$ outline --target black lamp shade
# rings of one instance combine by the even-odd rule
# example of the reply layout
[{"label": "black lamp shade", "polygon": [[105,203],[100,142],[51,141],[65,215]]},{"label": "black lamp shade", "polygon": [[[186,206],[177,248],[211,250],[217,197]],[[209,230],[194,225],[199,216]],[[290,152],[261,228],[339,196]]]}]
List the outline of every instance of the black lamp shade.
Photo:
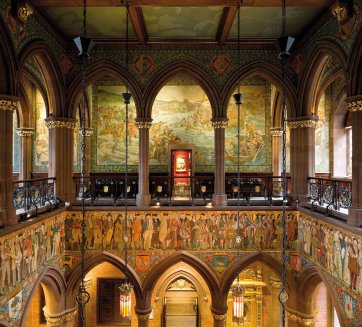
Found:
[{"label": "black lamp shade", "polygon": [[94,45],[92,39],[83,37],[78,37],[74,39],[74,42],[77,47],[79,51],[79,56],[85,56],[89,57],[89,54]]},{"label": "black lamp shade", "polygon": [[280,52],[279,56],[289,56],[290,54],[290,50],[295,40],[293,37],[287,36],[286,37],[282,37],[277,40],[277,46]]},{"label": "black lamp shade", "polygon": [[237,93],[233,95],[236,105],[240,105],[242,104],[244,95],[241,93]]},{"label": "black lamp shade", "polygon": [[127,92],[123,93],[122,94],[124,99],[124,103],[127,104],[129,104],[132,96],[131,93]]}]

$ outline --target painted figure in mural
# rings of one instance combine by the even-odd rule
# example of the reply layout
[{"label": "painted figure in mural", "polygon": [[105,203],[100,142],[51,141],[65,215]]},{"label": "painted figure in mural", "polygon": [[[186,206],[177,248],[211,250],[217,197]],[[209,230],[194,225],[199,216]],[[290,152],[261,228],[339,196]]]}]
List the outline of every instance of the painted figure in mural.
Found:
[{"label": "painted figure in mural", "polygon": [[152,240],[152,236],[154,232],[153,226],[153,222],[149,213],[148,212],[144,218],[144,228],[143,237],[144,241],[143,244],[143,248],[144,250],[148,250],[152,248],[151,242]]},{"label": "painted figure in mural", "polygon": [[114,234],[112,248],[116,249],[117,250],[121,250],[123,242],[122,241],[122,214],[118,214],[116,219],[114,223]]},{"label": "painted figure in mural", "polygon": [[167,245],[168,224],[168,214],[166,213],[164,213],[162,219],[160,223],[159,230],[160,228],[159,234],[160,249],[166,249]]},{"label": "painted figure in mural", "polygon": [[136,213],[135,215],[135,219],[132,225],[132,235],[131,248],[136,249],[140,249],[141,247],[141,240],[142,226],[140,214]]},{"label": "painted figure in mural", "polygon": [[349,255],[348,266],[350,273],[350,284],[352,289],[356,291],[357,289],[357,280],[360,274],[360,267],[358,262],[359,258],[359,251],[357,241],[358,240],[354,238],[353,240],[350,240],[350,244],[348,250]]},{"label": "painted figure in mural", "polygon": [[9,286],[11,282],[10,281],[10,249],[9,244],[7,239],[6,238],[0,248],[1,250],[0,258],[1,256],[1,289],[5,288],[5,289]]}]

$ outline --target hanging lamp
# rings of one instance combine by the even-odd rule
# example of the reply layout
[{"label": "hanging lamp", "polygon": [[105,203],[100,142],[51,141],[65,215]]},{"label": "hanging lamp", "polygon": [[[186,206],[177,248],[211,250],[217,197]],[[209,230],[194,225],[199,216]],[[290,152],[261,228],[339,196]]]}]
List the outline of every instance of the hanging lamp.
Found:
[{"label": "hanging lamp", "polygon": [[128,82],[128,74],[129,52],[129,7],[127,2],[125,6],[126,12],[126,39],[125,48],[126,58],[125,62],[126,70],[125,82],[126,90],[122,95],[123,97],[126,110],[125,111],[125,128],[126,132],[125,139],[125,223],[124,244],[125,254],[124,252],[125,264],[125,277],[122,283],[119,287],[120,301],[120,314],[122,321],[127,322],[131,322],[132,294],[133,286],[128,280],[128,234],[127,236],[128,228],[128,146],[129,130],[128,126],[129,120],[129,106],[132,95],[129,91]]},{"label": "hanging lamp", "polygon": [[86,230],[85,216],[86,218],[85,201],[85,164],[86,156],[85,152],[86,142],[85,140],[86,136],[86,61],[90,58],[89,54],[93,46],[92,39],[87,38],[86,27],[86,17],[87,19],[86,11],[87,7],[86,4],[86,0],[83,0],[83,24],[82,29],[83,35],[74,39],[75,44],[79,51],[79,56],[81,60],[82,88],[82,100],[80,117],[82,138],[81,143],[81,187],[82,217],[82,221],[81,226],[82,226],[81,249],[81,283],[76,300],[79,305],[79,313],[80,323],[82,327],[85,327],[85,306],[88,302],[90,298],[90,294],[86,291],[85,284],[85,262]]},{"label": "hanging lamp", "polygon": [[[240,216],[240,124],[241,106],[243,102],[243,95],[240,91],[240,77],[238,83],[237,93],[233,95],[235,102],[237,106],[237,143],[238,141],[237,154],[238,158],[237,165],[237,236],[236,240],[237,250],[237,264],[239,268],[240,264],[240,253],[241,239]],[[244,322],[244,289],[240,282],[240,271],[238,268],[237,282],[232,288],[233,302],[233,322],[239,324]],[[237,8],[237,28],[238,32],[237,49],[237,55],[238,69],[240,69],[240,8],[241,4],[238,1]]]},{"label": "hanging lamp", "polygon": [[286,36],[286,0],[282,0],[282,37],[278,39],[279,56],[282,66],[282,194],[283,198],[282,209],[282,284],[279,296],[279,301],[281,305],[281,326],[285,327],[286,321],[286,314],[285,310],[289,295],[286,289],[286,266],[287,258],[286,254],[287,242],[286,219],[287,190],[286,187],[286,123],[287,119],[286,100],[286,63],[290,55],[290,51],[295,39],[289,36]]}]

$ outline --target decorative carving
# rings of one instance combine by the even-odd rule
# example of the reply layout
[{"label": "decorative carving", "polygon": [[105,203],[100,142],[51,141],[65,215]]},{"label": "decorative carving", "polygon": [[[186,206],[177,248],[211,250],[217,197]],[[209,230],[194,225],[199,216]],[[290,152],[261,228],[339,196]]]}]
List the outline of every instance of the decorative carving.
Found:
[{"label": "decorative carving", "polygon": [[270,134],[275,137],[281,137],[283,133],[281,128],[270,128]]},{"label": "decorative carving", "polygon": [[34,135],[35,131],[35,129],[33,128],[18,128],[17,130],[17,134],[21,137],[30,137]]},{"label": "decorative carving", "polygon": [[151,127],[152,123],[152,121],[136,121],[135,123],[138,128],[141,129],[149,129]]},{"label": "decorative carving", "polygon": [[67,75],[74,67],[74,63],[70,57],[68,55],[62,54],[61,57],[61,69],[63,73],[63,74]]},{"label": "decorative carving", "polygon": [[149,319],[151,312],[145,314],[141,314],[136,312],[136,317],[137,315],[138,320],[140,320],[144,321]]},{"label": "decorative carving", "polygon": [[140,55],[135,59],[134,64],[134,68],[137,72],[138,73],[143,75],[151,71],[152,70],[154,65],[151,57],[146,55]]},{"label": "decorative carving", "polygon": [[75,129],[76,125],[76,122],[74,121],[56,120],[47,120],[46,119],[45,124],[48,129],[57,128],[62,128]]},{"label": "decorative carving", "polygon": [[[93,135],[93,129],[91,128],[86,128],[85,131],[85,137],[89,137]],[[80,129],[79,132],[80,135],[82,135],[82,129]]]},{"label": "decorative carving", "polygon": [[175,281],[171,283],[167,289],[169,291],[179,291],[177,290],[186,291],[195,291],[196,289],[194,285],[190,282],[187,280],[183,278],[180,278]]},{"label": "decorative carving", "polygon": [[224,129],[228,127],[228,120],[223,119],[221,120],[212,120],[212,127],[215,129],[223,128]]},{"label": "decorative carving", "polygon": [[356,111],[362,111],[362,100],[357,100],[355,101],[347,102],[347,108],[348,110],[353,112]]},{"label": "decorative carving", "polygon": [[65,322],[68,322],[74,320],[77,312],[77,309],[67,312],[64,314],[54,317],[49,316],[49,314],[44,309],[44,313],[47,323],[51,326],[58,326]]},{"label": "decorative carving", "polygon": [[210,65],[217,75],[222,76],[226,74],[230,71],[231,65],[230,58],[227,56],[223,55],[219,55],[212,58],[211,61]]},{"label": "decorative carving", "polygon": [[212,313],[214,320],[216,320],[221,321],[226,319],[226,314],[223,314],[219,315],[221,314],[216,314]]},{"label": "decorative carving", "polygon": [[337,18],[339,27],[339,36],[341,40],[346,40],[351,38],[353,34],[355,34],[358,29],[360,21],[360,9],[357,3],[353,3],[353,1],[341,3],[340,1],[337,1],[330,9],[333,16]]},{"label": "decorative carving", "polygon": [[303,326],[304,326],[308,327],[313,325],[315,321],[316,318],[314,317],[306,316],[299,312],[288,309],[287,308],[286,313],[287,318],[293,321],[295,321],[299,323]]},{"label": "decorative carving", "polygon": [[1,99],[0,102],[0,110],[5,110],[14,111],[18,109],[21,102],[13,100],[9,100]]},{"label": "decorative carving", "polygon": [[24,4],[20,5],[19,6],[17,12],[18,18],[25,23],[29,17],[33,14],[33,9],[25,2]]},{"label": "decorative carving", "polygon": [[297,120],[289,121],[287,122],[288,126],[290,129],[303,128],[308,128],[306,127],[312,128],[316,128],[318,123],[318,120],[314,119],[308,119],[304,120]]}]

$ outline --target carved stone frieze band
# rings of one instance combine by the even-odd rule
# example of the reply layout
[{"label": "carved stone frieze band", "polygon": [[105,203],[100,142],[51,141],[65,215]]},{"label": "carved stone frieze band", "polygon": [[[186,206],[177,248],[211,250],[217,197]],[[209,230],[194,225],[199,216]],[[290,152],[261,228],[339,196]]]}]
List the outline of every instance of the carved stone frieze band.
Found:
[{"label": "carved stone frieze band", "polygon": [[34,135],[35,131],[35,129],[33,128],[19,128],[16,130],[18,135],[21,137],[30,137]]},{"label": "carved stone frieze band", "polygon": [[318,123],[318,120],[316,119],[305,119],[301,120],[298,120],[288,121],[287,124],[290,129],[303,128],[316,128]]},{"label": "carved stone frieze band", "polygon": [[14,111],[18,109],[20,104],[19,101],[15,100],[12,100],[0,99],[0,110],[5,110]]},{"label": "carved stone frieze band", "polygon": [[228,120],[226,119],[213,119],[212,122],[212,126],[214,129],[218,129],[220,128],[224,129],[228,127]]},{"label": "carved stone frieze band", "polygon": [[135,123],[138,128],[141,129],[149,129],[151,127],[152,123],[152,121],[136,121],[136,123]]},{"label": "carved stone frieze band", "polygon": [[57,128],[62,128],[75,129],[76,125],[76,121],[74,120],[63,120],[51,119],[47,119],[46,121],[45,119],[45,124],[48,129]]}]

